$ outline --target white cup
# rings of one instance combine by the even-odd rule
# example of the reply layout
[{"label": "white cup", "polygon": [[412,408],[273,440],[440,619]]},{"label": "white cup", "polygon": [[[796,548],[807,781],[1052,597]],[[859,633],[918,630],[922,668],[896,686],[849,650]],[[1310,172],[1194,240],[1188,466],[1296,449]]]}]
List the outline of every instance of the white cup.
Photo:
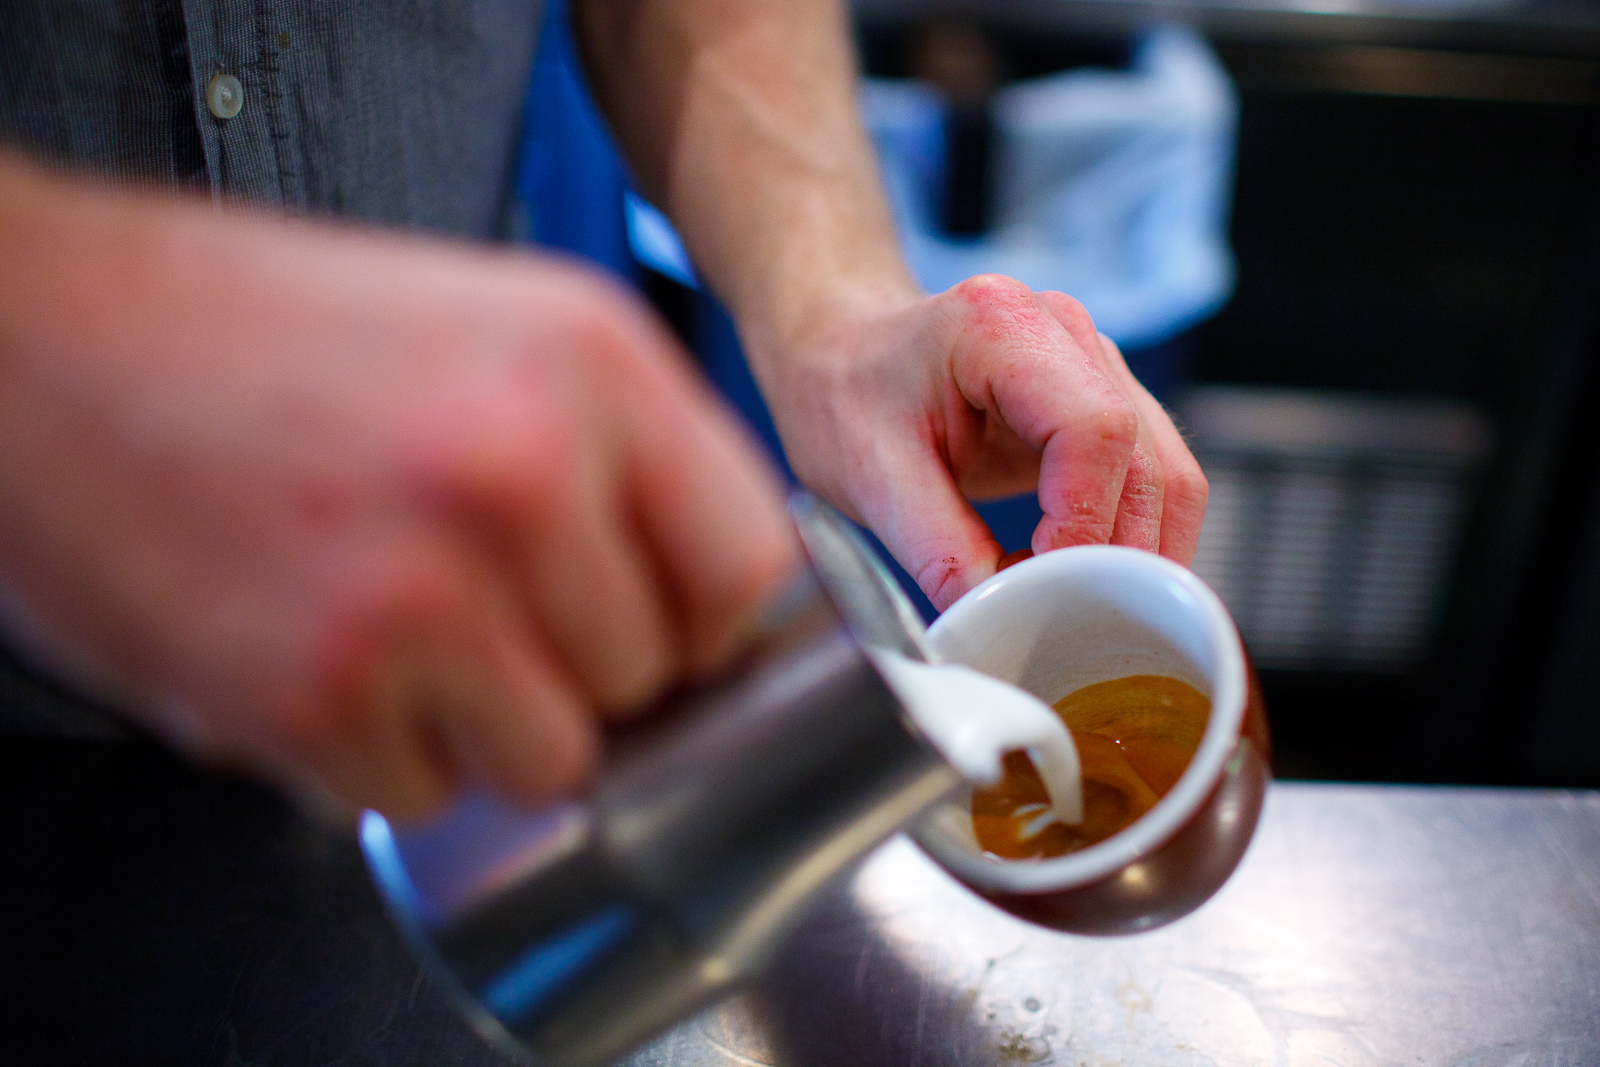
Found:
[{"label": "white cup", "polygon": [[1258,686],[1233,621],[1216,595],[1187,569],[1150,553],[1114,546],[1087,546],[1053,551],[1019,562],[966,593],[933,624],[928,637],[942,656],[1018,685],[1049,703],[1087,685],[1137,674],[1162,674],[1188,683],[1209,697],[1213,706],[1201,743],[1178,782],[1150,811],[1127,828],[1098,844],[1051,860],[1003,860],[980,850],[970,816],[970,790],[960,790],[928,815],[914,833],[920,845],[960,880],[1011,913],[1062,930],[1084,933],[1124,933],[1159,925],[1190,912],[1219,888],[1241,859],[1258,819],[1270,773],[1270,743]]}]

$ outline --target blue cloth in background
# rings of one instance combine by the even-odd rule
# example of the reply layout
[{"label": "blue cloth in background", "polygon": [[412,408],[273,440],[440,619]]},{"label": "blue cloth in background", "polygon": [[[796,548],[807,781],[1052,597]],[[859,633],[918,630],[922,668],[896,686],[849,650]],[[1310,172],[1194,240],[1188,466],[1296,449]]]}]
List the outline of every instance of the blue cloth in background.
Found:
[{"label": "blue cloth in background", "polygon": [[[682,246],[666,218],[630,190],[626,169],[590,91],[570,26],[567,0],[553,0],[545,5],[543,28],[527,97],[524,144],[521,151],[517,187],[528,239],[542,247],[564,250],[605,268],[638,286],[645,266],[688,288],[697,284]],[[741,414],[792,483],[772,421],[747,366],[731,320],[713,297],[694,290],[686,318],[688,340],[710,379]]]},{"label": "blue cloth in background", "polygon": [[525,106],[524,133],[517,180],[517,194],[525,220],[524,232],[530,241],[545,247],[563,250],[598,264],[627,281],[638,281],[639,269],[630,250],[623,204],[629,180],[613,140],[589,90],[570,25],[567,0],[548,0]]}]

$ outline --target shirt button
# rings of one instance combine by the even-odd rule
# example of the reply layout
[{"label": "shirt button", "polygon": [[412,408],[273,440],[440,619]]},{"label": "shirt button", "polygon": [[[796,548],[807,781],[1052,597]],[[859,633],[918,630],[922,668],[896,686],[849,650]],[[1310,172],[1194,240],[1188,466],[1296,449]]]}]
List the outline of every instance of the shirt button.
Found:
[{"label": "shirt button", "polygon": [[243,86],[238,78],[230,74],[218,73],[206,85],[205,95],[208,108],[216,118],[227,120],[236,116],[242,108],[243,100]]}]

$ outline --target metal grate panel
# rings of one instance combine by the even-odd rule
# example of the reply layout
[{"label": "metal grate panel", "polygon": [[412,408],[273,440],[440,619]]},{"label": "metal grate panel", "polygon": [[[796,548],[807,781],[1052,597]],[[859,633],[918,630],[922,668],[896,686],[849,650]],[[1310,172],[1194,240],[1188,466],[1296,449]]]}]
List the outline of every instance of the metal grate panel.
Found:
[{"label": "metal grate panel", "polygon": [[1214,387],[1193,391],[1180,410],[1213,491],[1194,569],[1228,603],[1259,665],[1280,668],[1404,671],[1416,665],[1427,652],[1433,624],[1461,533],[1472,478],[1488,449],[1487,421],[1464,405],[1410,402],[1337,394]]}]

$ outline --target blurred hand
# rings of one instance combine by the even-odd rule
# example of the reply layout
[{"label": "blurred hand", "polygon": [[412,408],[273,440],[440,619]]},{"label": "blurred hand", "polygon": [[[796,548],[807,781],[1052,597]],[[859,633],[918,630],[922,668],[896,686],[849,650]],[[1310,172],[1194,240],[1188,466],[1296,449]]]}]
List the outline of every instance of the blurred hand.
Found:
[{"label": "blurred hand", "polygon": [[0,243],[8,249],[0,296],[0,601],[11,636],[193,754],[251,767],[306,795],[406,817],[432,811],[468,778],[532,802],[576,788],[595,764],[599,721],[635,710],[673,681],[715,670],[730,654],[742,626],[796,561],[776,483],[733,423],[695,381],[670,338],[625,294],[572,266],[522,255],[480,253],[61,186],[27,171],[0,170]]},{"label": "blurred hand", "polygon": [[1045,515],[1032,536],[1032,551],[1106,542],[1148,549],[1187,565],[1195,551],[1208,494],[1206,479],[1165,411],[1131,375],[1114,343],[1098,333],[1083,306],[1063,293],[1033,291],[1009,278],[980,275],[934,297],[860,298],[813,317],[809,329],[757,364],[787,451],[799,477],[876,533],[940,610],[997,570],[1003,552],[969,502],[1036,490]]}]

